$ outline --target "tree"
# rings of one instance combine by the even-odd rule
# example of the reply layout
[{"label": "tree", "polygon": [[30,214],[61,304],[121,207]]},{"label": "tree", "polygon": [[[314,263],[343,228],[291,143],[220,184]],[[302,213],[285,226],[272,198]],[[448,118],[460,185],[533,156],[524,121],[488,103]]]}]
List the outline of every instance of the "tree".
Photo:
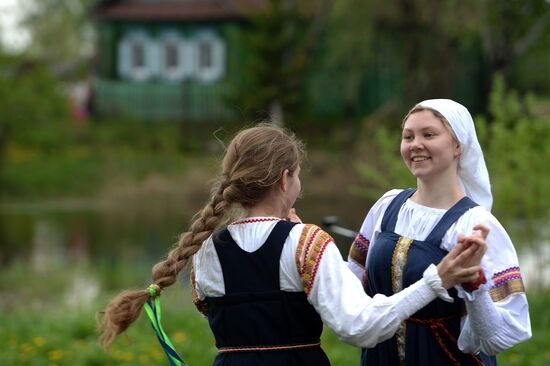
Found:
[{"label": "tree", "polygon": [[60,69],[72,66],[82,60],[90,58],[93,54],[94,36],[89,10],[96,0],[22,0],[25,11],[22,24],[29,32],[31,41],[25,53],[31,57],[42,60]]},{"label": "tree", "polygon": [[69,120],[68,115],[68,101],[61,84],[47,66],[37,61],[28,60],[18,56],[9,56],[0,54],[0,110],[3,117],[0,121],[0,128],[3,132],[4,141],[14,138],[18,139],[25,135],[41,130],[46,130]]},{"label": "tree", "polygon": [[501,75],[507,80],[510,75],[510,69],[517,60],[532,48],[537,47],[544,47],[548,50],[550,43],[550,37],[548,30],[550,23],[550,2],[543,0],[484,0],[476,3],[481,16],[479,20],[479,28],[486,56],[490,66],[491,75]]},{"label": "tree", "polygon": [[26,60],[18,56],[8,56],[0,53],[0,113],[2,117],[0,121],[0,161],[3,161],[5,149],[9,144],[16,143],[22,144],[37,143],[49,149],[55,146],[47,146],[49,141],[58,142],[61,128],[69,119],[68,101],[59,82],[53,75],[48,67],[38,62]]},{"label": "tree", "polygon": [[319,4],[312,6],[313,2],[299,2],[292,0],[269,0],[266,8],[251,15],[243,37],[244,48],[247,53],[244,68],[246,72],[243,80],[233,80],[234,89],[230,97],[240,105],[244,105],[247,113],[259,119],[270,119],[277,123],[282,123],[284,119],[283,114],[293,114],[300,110],[303,98],[303,85],[307,68],[316,49],[325,21],[329,0],[324,0]]},{"label": "tree", "polygon": [[[537,51],[537,56],[550,58],[550,32],[546,32],[550,18],[550,3],[546,0],[414,0],[393,0],[382,2],[351,0],[340,0],[330,15],[331,22],[329,27],[330,53],[328,69],[340,72],[344,79],[343,91],[352,108],[360,103],[362,85],[373,82],[365,79],[365,70],[393,69],[402,73],[403,84],[400,91],[391,89],[390,93],[402,94],[401,105],[409,106],[423,99],[436,96],[451,97],[467,82],[477,83],[461,93],[472,100],[462,100],[475,110],[485,110],[492,80],[496,74],[503,74],[512,88],[515,81],[511,71],[520,69],[523,74],[538,72],[525,67],[520,67],[527,53]],[[385,80],[381,78],[376,87],[384,87]],[[531,78],[521,75],[522,80],[532,80],[536,77]],[[480,103],[479,109],[471,103]]]}]

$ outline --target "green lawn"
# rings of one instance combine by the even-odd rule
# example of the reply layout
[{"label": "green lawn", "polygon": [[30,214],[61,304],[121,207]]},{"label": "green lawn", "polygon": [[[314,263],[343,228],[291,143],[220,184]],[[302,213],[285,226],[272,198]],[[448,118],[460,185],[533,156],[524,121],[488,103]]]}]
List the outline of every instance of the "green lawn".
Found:
[{"label": "green lawn", "polygon": [[[128,334],[117,339],[108,353],[103,352],[97,345],[95,318],[94,312],[100,305],[71,308],[64,304],[61,296],[55,301],[40,305],[33,302],[15,302],[6,307],[7,301],[11,296],[8,291],[3,290],[4,308],[0,313],[0,356],[1,364],[6,366],[37,365],[55,366],[68,365],[104,366],[113,365],[169,365],[156,339],[146,316],[142,316]],[[210,365],[217,352],[206,320],[200,316],[190,303],[187,291],[172,289],[162,296],[164,327],[181,356],[192,366]],[[550,314],[547,309],[550,299],[550,293],[530,295],[530,310],[534,336],[532,340],[517,346],[499,356],[499,365],[550,365]],[[358,365],[360,350],[340,342],[329,329],[325,329],[322,340],[323,346],[333,365]]]}]

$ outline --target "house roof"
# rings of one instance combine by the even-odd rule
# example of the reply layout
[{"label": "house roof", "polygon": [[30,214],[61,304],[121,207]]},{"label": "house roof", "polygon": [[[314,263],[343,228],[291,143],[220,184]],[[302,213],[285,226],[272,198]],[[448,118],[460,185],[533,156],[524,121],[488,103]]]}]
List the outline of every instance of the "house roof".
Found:
[{"label": "house roof", "polygon": [[166,21],[173,20],[180,21],[184,20],[191,21],[219,20],[240,19],[245,17],[247,13],[265,8],[266,0],[102,0],[97,3],[94,9],[94,13],[97,18],[101,20],[128,20],[151,21]]}]

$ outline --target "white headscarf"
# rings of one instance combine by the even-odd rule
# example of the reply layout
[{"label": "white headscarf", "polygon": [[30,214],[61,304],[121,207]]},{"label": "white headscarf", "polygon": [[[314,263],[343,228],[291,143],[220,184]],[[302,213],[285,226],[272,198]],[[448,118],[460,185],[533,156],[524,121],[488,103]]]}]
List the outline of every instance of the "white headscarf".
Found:
[{"label": "white headscarf", "polygon": [[416,106],[432,109],[442,114],[450,124],[457,137],[460,144],[461,152],[458,165],[458,180],[465,194],[477,203],[483,206],[490,212],[493,200],[488,172],[480,145],[478,141],[472,117],[468,110],[462,105],[450,99],[433,99],[420,102]]}]

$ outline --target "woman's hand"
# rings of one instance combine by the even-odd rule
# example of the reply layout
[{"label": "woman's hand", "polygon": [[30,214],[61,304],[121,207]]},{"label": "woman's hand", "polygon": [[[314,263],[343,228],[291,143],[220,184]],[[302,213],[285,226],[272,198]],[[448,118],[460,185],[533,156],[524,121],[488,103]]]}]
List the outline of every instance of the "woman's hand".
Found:
[{"label": "woman's hand", "polygon": [[297,216],[296,210],[295,208],[291,208],[289,211],[288,216],[284,219],[291,222],[303,223],[302,222],[302,221],[298,215]]},{"label": "woman's hand", "polygon": [[480,230],[481,234],[475,233],[468,236],[460,236],[456,245],[441,261],[437,266],[438,272],[442,282],[442,286],[447,289],[458,283],[473,282],[477,280],[479,275],[481,260],[487,249],[487,245],[485,240],[490,230],[484,225],[476,225],[473,230]]},{"label": "woman's hand", "polygon": [[473,255],[462,265],[467,266],[475,266],[481,264],[481,260],[487,249],[486,240],[490,230],[487,226],[482,224],[478,224],[472,229],[479,232],[475,232],[468,236],[458,235],[458,242],[464,244],[465,248],[467,248],[473,245],[477,245],[479,249],[484,249],[475,251]]}]

